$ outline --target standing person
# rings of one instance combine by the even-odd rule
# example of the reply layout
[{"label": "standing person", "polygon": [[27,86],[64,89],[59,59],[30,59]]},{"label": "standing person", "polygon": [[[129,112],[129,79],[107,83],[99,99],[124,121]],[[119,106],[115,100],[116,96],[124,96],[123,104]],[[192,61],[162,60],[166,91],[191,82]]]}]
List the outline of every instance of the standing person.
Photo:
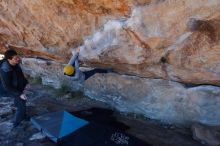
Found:
[{"label": "standing person", "polygon": [[80,48],[77,48],[76,52],[73,53],[73,55],[70,60],[68,64],[68,65],[65,66],[63,71],[65,76],[70,79],[76,81],[84,82],[86,80],[93,75],[97,73],[108,73],[112,71],[111,69],[102,69],[96,68],[92,70],[86,71],[81,71],[79,68],[79,61],[78,57],[79,57]]},{"label": "standing person", "polygon": [[20,61],[21,63],[21,59],[18,55],[16,51],[9,49],[11,50],[7,50],[4,54],[4,58],[0,63],[0,96],[3,97],[3,96],[12,97],[14,98],[14,103],[17,109],[16,110],[15,117],[13,122],[13,126],[15,127],[19,125],[21,121],[25,119],[26,111],[26,101],[27,97],[26,96],[23,92],[28,82],[23,73],[19,65]]}]

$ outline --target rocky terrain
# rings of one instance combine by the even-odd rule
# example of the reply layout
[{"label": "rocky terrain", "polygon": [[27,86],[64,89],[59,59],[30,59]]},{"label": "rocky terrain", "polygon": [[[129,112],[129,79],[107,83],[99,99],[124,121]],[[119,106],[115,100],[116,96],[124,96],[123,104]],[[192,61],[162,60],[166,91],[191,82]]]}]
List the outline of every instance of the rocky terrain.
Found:
[{"label": "rocky terrain", "polygon": [[[134,113],[127,114],[115,112],[110,116],[108,116],[108,112],[104,110],[113,110],[106,104],[89,98],[85,96],[81,93],[73,92],[69,93],[65,93],[68,89],[62,90],[56,90],[50,87],[42,86],[43,85],[32,84],[26,93],[27,93],[29,98],[27,104],[27,115],[30,117],[40,115],[47,113],[61,110],[65,110],[76,114],[80,111],[91,111],[88,109],[95,108],[99,108],[102,110],[97,110],[93,115],[98,115],[102,118],[107,118],[102,121],[107,121],[108,124],[114,125],[114,121],[122,124],[115,124],[115,128],[121,129],[125,128],[127,133],[139,138],[152,145],[157,146],[172,146],[170,145],[179,146],[202,146],[198,141],[192,139],[192,132],[189,128],[180,127],[176,125],[171,125],[163,124],[158,121],[151,120],[142,116],[133,114]],[[47,138],[34,127],[29,120],[23,121],[21,125],[16,128],[12,128],[12,124],[11,121],[13,117],[15,110],[13,107],[13,99],[6,97],[0,98],[1,107],[0,114],[1,112],[0,125],[0,146],[7,146],[11,145],[16,146],[36,146],[52,146],[56,144],[51,141]]]}]

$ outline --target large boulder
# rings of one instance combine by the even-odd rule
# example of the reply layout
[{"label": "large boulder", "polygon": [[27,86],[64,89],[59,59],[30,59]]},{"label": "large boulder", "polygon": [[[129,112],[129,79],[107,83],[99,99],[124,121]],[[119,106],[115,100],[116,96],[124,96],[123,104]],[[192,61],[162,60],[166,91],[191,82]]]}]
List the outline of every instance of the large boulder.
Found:
[{"label": "large boulder", "polygon": [[[107,0],[98,0],[94,1],[90,0],[56,0],[50,1],[40,0],[36,1],[24,0],[0,0],[0,52],[6,51],[4,45],[7,44],[25,56],[32,57],[23,60],[23,66],[26,72],[34,76],[39,76],[42,80],[44,84],[51,85],[57,88],[68,85],[74,90],[82,90],[88,95],[93,98],[107,102],[121,111],[140,113],[149,117],[162,120],[167,122],[182,123],[190,123],[194,121],[211,124],[219,124],[219,99],[220,95],[219,91],[220,81],[220,62],[219,58],[220,54],[220,0],[178,0]],[[81,46],[80,59],[82,66],[112,68],[117,74],[96,75],[91,78],[83,85],[65,78],[62,72],[63,65],[67,63],[71,56],[71,51],[78,46]],[[131,76],[120,75],[118,74],[125,74]]]},{"label": "large boulder", "polygon": [[[56,88],[60,88],[67,85],[73,90],[81,90],[86,95],[94,99],[105,102],[112,106],[114,108],[122,112],[129,113],[134,113],[143,115],[149,118],[160,120],[167,123],[171,123],[182,124],[188,126],[194,122],[199,122],[205,124],[216,125],[220,125],[220,87],[208,85],[201,85],[197,86],[159,79],[147,79],[134,76],[122,75],[116,73],[98,74],[98,73],[92,76],[83,83],[70,80],[64,76],[61,69],[64,65],[51,61],[33,58],[23,59],[23,67],[25,72],[32,75],[34,77],[39,76],[42,80],[43,84],[53,86]],[[27,71],[27,66],[31,66]]]},{"label": "large boulder", "polygon": [[75,47],[82,43],[84,37],[93,33],[100,28],[102,24],[110,18],[122,17],[129,14],[130,8],[132,4],[132,0],[119,1],[111,0],[105,1],[107,0],[86,1],[76,0],[58,0],[48,1],[40,0],[36,1],[22,0],[18,1],[14,0],[9,1],[7,0],[2,0],[0,3],[1,12],[0,15],[0,41],[3,42],[18,46],[24,46],[29,49],[32,50],[44,52],[48,52],[56,56],[63,56],[61,57],[69,56],[70,54],[69,48]]},{"label": "large boulder", "polygon": [[174,123],[186,125],[190,125],[194,122],[199,122],[205,124],[216,125],[220,125],[220,108],[219,110],[220,102],[220,87],[204,85],[200,86],[191,87],[175,82],[158,79],[145,79],[137,77],[133,77],[124,75],[118,75],[114,73],[107,74],[97,74],[93,76],[86,81],[84,85],[84,93],[90,97],[107,103],[122,112],[131,113],[135,113],[143,115],[150,118],[160,120],[167,123]]},{"label": "large boulder", "polygon": [[63,0],[45,1],[41,0],[35,1],[21,0],[18,2],[14,0],[9,1],[3,0],[0,3],[1,10],[0,17],[0,42],[9,44],[21,52],[25,51],[24,55],[35,56],[52,59],[66,64],[71,56],[72,49],[81,45],[82,49],[80,56],[81,60],[85,66],[101,67],[111,67],[116,71],[125,74],[136,75],[140,77],[157,78],[187,83],[220,85],[220,71],[219,64],[220,46],[219,42],[220,31],[219,26],[220,15],[219,11],[220,7],[220,0],[214,0],[209,1],[199,0],[195,1],[189,0],[183,0],[179,1],[173,0],[167,0],[163,1],[157,0],[125,0],[121,1],[109,0],[86,1],[76,0]]},{"label": "large boulder", "polygon": [[131,17],[127,19],[113,20],[106,23],[101,31],[97,32],[85,40],[82,47],[81,60],[90,65],[103,66],[110,66],[119,72],[142,77],[157,78],[187,83],[200,84],[209,84],[220,85],[220,70],[219,66],[220,46],[219,42],[220,30],[220,16],[219,12],[220,6],[220,1],[211,1],[204,3],[204,1],[194,1],[186,0],[184,1],[165,1],[141,7],[135,7],[132,12]]}]

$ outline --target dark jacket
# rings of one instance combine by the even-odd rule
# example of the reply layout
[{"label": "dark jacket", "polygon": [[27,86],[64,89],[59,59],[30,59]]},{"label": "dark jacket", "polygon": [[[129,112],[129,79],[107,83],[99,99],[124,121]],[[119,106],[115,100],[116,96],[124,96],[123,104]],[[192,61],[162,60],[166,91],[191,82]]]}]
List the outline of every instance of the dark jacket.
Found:
[{"label": "dark jacket", "polygon": [[22,94],[24,89],[28,82],[23,73],[19,65],[14,66],[10,65],[8,61],[5,59],[0,62],[0,96],[5,96],[18,97]]}]

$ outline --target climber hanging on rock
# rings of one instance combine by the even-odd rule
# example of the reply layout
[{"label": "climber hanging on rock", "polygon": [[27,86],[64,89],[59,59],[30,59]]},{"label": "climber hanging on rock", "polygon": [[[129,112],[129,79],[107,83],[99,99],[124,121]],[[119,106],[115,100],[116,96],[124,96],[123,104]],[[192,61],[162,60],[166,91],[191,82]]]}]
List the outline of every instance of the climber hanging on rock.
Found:
[{"label": "climber hanging on rock", "polygon": [[107,73],[113,71],[110,69],[103,69],[97,68],[87,71],[81,71],[79,67],[79,57],[80,47],[78,47],[74,53],[73,51],[73,55],[70,60],[68,64],[64,67],[63,71],[65,76],[70,79],[75,81],[79,81],[82,82],[86,80],[93,75],[97,73]]}]

